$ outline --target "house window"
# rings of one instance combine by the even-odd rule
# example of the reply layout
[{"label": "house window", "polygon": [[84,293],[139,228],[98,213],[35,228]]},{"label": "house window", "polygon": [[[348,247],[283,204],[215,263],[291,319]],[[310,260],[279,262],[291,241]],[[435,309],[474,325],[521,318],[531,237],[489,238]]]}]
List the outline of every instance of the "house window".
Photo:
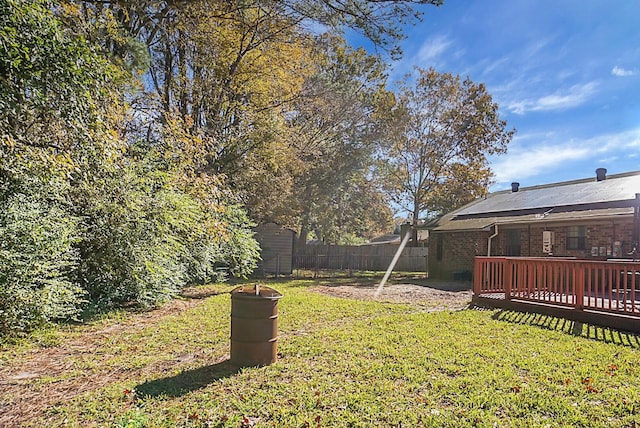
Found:
[{"label": "house window", "polygon": [[569,226],[567,229],[567,250],[582,250],[586,249],[586,226]]}]

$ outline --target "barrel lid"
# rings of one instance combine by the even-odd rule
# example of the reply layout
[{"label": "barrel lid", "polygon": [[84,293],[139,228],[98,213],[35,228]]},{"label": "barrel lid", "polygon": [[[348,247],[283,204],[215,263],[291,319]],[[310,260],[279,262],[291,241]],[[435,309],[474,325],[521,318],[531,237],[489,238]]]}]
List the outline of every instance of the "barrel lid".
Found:
[{"label": "barrel lid", "polygon": [[261,284],[253,284],[247,285],[240,286],[236,288],[231,291],[232,296],[239,297],[254,298],[279,299],[284,296],[279,292],[271,287],[265,286]]}]

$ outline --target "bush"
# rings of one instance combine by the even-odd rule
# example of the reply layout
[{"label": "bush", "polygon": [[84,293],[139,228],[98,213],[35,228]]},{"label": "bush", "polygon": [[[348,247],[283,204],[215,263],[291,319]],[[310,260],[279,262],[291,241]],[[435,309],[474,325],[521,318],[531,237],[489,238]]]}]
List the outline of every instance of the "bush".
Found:
[{"label": "bush", "polygon": [[193,223],[193,207],[187,203],[181,204],[180,198],[169,189],[162,188],[163,184],[160,180],[155,182],[139,177],[134,168],[129,167],[117,179],[113,177],[86,184],[83,210],[83,236],[79,246],[81,258],[78,273],[78,282],[89,294],[92,303],[103,308],[134,304],[144,307],[153,306],[169,299],[177,293],[187,282],[186,268],[182,260],[184,246],[176,232],[175,223],[179,221]]},{"label": "bush", "polygon": [[78,314],[84,297],[84,292],[67,278],[77,261],[77,255],[73,249],[76,227],[75,221],[60,208],[34,196],[18,193],[4,198],[0,210],[0,302],[0,336],[14,335],[26,332],[51,320],[75,318]]},{"label": "bush", "polygon": [[[79,245],[81,255],[78,281],[89,294],[91,301],[99,307],[104,308],[134,304],[143,307],[155,306],[175,296],[188,283],[224,280],[227,272],[234,276],[246,276],[255,268],[258,255],[258,245],[249,229],[251,225],[243,210],[236,206],[223,208],[221,212],[208,212],[197,200],[175,186],[176,178],[170,173],[145,168],[144,161],[126,168],[124,173],[110,179],[102,180],[100,188],[93,184],[85,189],[87,203],[83,209],[83,238]],[[214,223],[222,226],[222,233],[211,233]]]},{"label": "bush", "polygon": [[257,263],[260,253],[260,247],[258,242],[254,238],[255,233],[250,228],[255,225],[249,219],[245,211],[239,205],[230,205],[226,207],[224,215],[224,220],[228,230],[228,234],[225,240],[221,244],[222,262],[227,264],[230,274],[236,277],[246,277],[252,273],[257,267]]},{"label": "bush", "polygon": [[227,205],[219,212],[207,214],[207,222],[209,226],[215,225],[218,227],[207,227],[203,234],[189,243],[189,273],[191,281],[201,283],[223,281],[230,275],[237,278],[249,276],[256,268],[260,253],[259,244],[254,237],[254,232],[250,229],[254,225],[249,219],[245,211],[238,205]]}]

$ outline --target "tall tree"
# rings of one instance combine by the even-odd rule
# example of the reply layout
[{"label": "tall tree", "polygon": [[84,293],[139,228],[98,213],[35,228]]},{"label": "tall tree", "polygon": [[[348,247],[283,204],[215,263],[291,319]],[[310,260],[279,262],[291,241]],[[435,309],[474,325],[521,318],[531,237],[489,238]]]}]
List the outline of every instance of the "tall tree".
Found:
[{"label": "tall tree", "polygon": [[[81,5],[86,16],[103,25],[95,38],[125,64],[140,63],[139,46],[126,39],[132,37],[147,47],[151,64],[145,92],[132,103],[138,110],[137,125],[129,128],[129,139],[145,139],[154,144],[161,139],[169,117],[179,116],[180,123],[190,124],[189,131],[204,143],[206,161],[201,168],[204,173],[225,175],[226,184],[244,202],[256,220],[279,219],[291,226],[297,222],[304,233],[312,223],[321,224],[313,218],[333,199],[341,184],[354,180],[361,183],[367,173],[371,144],[363,144],[372,128],[370,118],[362,119],[378,96],[382,73],[372,57],[360,53],[349,61],[318,72],[318,64],[307,59],[316,57],[313,38],[305,25],[319,23],[331,30],[351,29],[362,33],[385,51],[395,54],[402,24],[420,19],[419,5],[440,5],[442,0],[382,0],[378,1],[290,0],[281,1],[267,0],[234,1],[206,0],[179,2],[156,0],[69,0],[70,4]],[[319,61],[341,60],[335,50]],[[309,125],[315,126],[316,135],[310,140]],[[353,192],[359,187],[345,184],[343,188]],[[322,149],[313,148],[314,140],[321,141]],[[370,181],[363,189],[378,189]],[[355,195],[346,199],[356,200],[364,195]]]},{"label": "tall tree", "polygon": [[373,2],[358,0],[346,2],[330,0],[262,0],[240,1],[201,0],[189,2],[176,2],[156,0],[71,0],[71,4],[82,4],[86,15],[106,22],[100,35],[106,47],[126,62],[139,63],[138,47],[123,32],[146,45],[151,57],[150,79],[158,104],[157,109],[149,110],[149,99],[137,104],[147,109],[137,117],[147,122],[145,126],[137,126],[149,136],[159,135],[158,125],[162,124],[167,113],[180,112],[184,118],[191,116],[193,127],[202,133],[209,148],[209,168],[233,178],[246,167],[245,158],[254,151],[269,150],[270,136],[279,132],[278,120],[273,116],[280,114],[282,106],[295,95],[305,75],[300,61],[310,34],[305,28],[306,23],[320,23],[333,30],[351,28],[362,33],[383,49],[393,51],[402,35],[400,28],[403,23],[419,19],[421,14],[415,6],[425,4],[439,5],[443,0],[381,0]]},{"label": "tall tree", "polygon": [[[385,85],[386,81],[385,66],[378,57],[369,55],[364,49],[352,49],[339,37],[325,36],[318,41],[319,56],[314,58],[318,68],[316,73],[306,81],[301,97],[296,100],[290,118],[292,145],[301,161],[300,173],[294,179],[297,199],[300,204],[300,243],[304,242],[308,231],[314,230],[318,237],[332,243],[338,242],[341,234],[350,232],[365,233],[359,225],[366,224],[371,227],[372,234],[388,227],[391,215],[388,209],[381,208],[378,187],[373,183],[371,173],[373,155],[376,150],[377,130],[373,119],[378,99],[386,95]],[[379,212],[358,209],[368,204],[372,207],[380,208]]]},{"label": "tall tree", "polygon": [[398,43],[404,36],[402,30],[402,25],[414,23],[422,19],[422,12],[415,6],[422,5],[432,5],[439,6],[443,4],[444,0],[377,0],[373,1],[363,0],[286,0],[281,2],[294,16],[322,24],[333,30],[339,30],[347,28],[360,33],[394,57],[402,55]]},{"label": "tall tree", "polygon": [[484,86],[448,73],[440,73],[431,68],[427,70],[417,68],[418,75],[414,83],[407,81],[401,83],[398,96],[385,119],[387,127],[387,149],[381,159],[380,170],[384,178],[386,191],[395,203],[410,213],[413,225],[417,225],[422,216],[432,217],[450,210],[486,193],[492,176],[487,159],[488,155],[504,153],[515,132],[506,128],[508,123],[500,118],[497,105]]}]

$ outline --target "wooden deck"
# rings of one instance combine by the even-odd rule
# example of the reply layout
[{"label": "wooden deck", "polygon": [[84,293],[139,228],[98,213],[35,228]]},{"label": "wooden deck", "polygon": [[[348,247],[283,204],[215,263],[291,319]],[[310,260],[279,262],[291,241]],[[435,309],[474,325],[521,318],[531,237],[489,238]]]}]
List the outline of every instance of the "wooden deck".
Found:
[{"label": "wooden deck", "polygon": [[640,333],[640,262],[620,261],[597,261],[555,258],[487,257],[476,257],[474,271],[474,289],[473,302],[478,305],[503,308],[528,312],[535,312],[618,329]]}]

